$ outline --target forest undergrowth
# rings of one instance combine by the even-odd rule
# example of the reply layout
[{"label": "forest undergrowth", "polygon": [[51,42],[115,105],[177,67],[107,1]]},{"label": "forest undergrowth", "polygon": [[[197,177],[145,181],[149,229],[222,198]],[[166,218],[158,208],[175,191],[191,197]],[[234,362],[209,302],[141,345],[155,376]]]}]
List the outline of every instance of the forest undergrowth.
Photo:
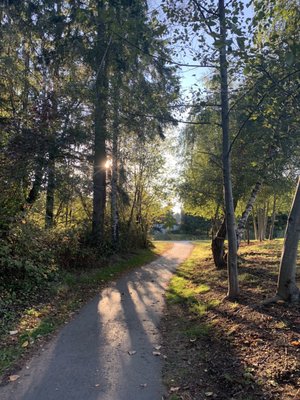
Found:
[{"label": "forest undergrowth", "polygon": [[262,307],[263,300],[272,297],[276,291],[276,286],[282,241],[276,240],[268,242],[253,242],[240,248],[240,257],[239,274],[241,294],[239,302],[224,301],[227,289],[227,275],[225,270],[216,270],[210,256],[210,243],[204,241],[197,244],[191,256],[179,269],[171,281],[167,295],[167,312],[162,324],[164,343],[162,351],[166,358],[164,378],[169,390],[168,400],[200,400],[210,398],[220,400],[252,400],[256,399],[275,400],[295,400],[300,398],[300,328],[299,305],[292,305],[283,302]]}]

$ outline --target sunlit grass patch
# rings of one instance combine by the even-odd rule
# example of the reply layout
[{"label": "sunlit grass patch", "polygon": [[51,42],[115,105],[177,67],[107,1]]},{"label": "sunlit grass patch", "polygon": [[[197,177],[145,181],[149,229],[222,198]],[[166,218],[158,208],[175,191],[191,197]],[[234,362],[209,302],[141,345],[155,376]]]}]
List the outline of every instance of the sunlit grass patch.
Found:
[{"label": "sunlit grass patch", "polygon": [[167,251],[173,247],[173,243],[168,242],[164,241],[153,241],[152,243],[154,247],[152,248],[153,252],[160,255]]},{"label": "sunlit grass patch", "polygon": [[256,276],[250,273],[244,272],[246,273],[241,273],[239,276],[239,281],[242,282],[256,283],[259,282],[259,278]]},{"label": "sunlit grass patch", "polygon": [[201,302],[201,301],[194,304],[189,307],[189,311],[197,315],[201,316],[205,315],[208,310],[211,310],[219,306],[221,302],[219,301],[221,300],[213,299],[206,302]]},{"label": "sunlit grass patch", "polygon": [[195,296],[196,292],[195,294],[194,288],[190,286],[190,282],[186,279],[182,277],[178,276],[175,276],[171,281],[166,297],[167,297],[167,300],[173,303],[178,303],[187,301],[191,302],[196,301]]}]

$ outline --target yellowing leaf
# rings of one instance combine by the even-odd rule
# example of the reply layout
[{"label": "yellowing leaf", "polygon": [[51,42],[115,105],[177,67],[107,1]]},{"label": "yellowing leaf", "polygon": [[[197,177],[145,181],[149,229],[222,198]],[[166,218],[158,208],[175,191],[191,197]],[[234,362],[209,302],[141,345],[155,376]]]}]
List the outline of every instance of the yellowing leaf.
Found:
[{"label": "yellowing leaf", "polygon": [[28,340],[27,342],[26,340],[24,343],[23,341],[22,347],[24,348],[28,346],[29,344]]},{"label": "yellowing leaf", "polygon": [[300,346],[300,340],[294,340],[290,342],[291,345],[296,346]]}]

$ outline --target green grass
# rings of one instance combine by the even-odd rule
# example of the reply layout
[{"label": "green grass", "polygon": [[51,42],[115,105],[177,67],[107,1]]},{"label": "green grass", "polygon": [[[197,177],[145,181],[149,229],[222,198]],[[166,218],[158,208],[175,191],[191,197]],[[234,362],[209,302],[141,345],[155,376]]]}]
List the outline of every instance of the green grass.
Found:
[{"label": "green grass", "polygon": [[13,362],[17,361],[23,352],[25,350],[20,346],[15,346],[13,347],[7,347],[0,350],[0,371],[2,371],[2,372],[6,370],[10,367]]},{"label": "green grass", "polygon": [[[211,289],[209,285],[203,280],[198,267],[200,259],[203,263],[203,260],[210,256],[210,242],[205,241],[201,242],[197,242],[189,259],[182,263],[171,280],[167,292],[166,296],[169,306],[180,306],[187,310],[182,317],[178,317],[181,319],[182,333],[191,339],[195,339],[210,335],[213,327],[213,323],[206,323],[197,317],[202,317],[206,315],[209,310],[219,306],[220,300],[214,299],[204,300],[203,295],[208,293]],[[192,319],[186,320],[187,314]]]},{"label": "green grass", "polygon": [[253,275],[254,274],[246,273],[241,273],[239,276],[239,282],[246,282],[253,283],[257,283],[259,282],[259,278],[258,277]]},{"label": "green grass", "polygon": [[184,335],[185,335],[191,339],[198,339],[210,335],[213,328],[214,327],[210,324],[202,323],[200,324],[194,325],[184,330]]}]

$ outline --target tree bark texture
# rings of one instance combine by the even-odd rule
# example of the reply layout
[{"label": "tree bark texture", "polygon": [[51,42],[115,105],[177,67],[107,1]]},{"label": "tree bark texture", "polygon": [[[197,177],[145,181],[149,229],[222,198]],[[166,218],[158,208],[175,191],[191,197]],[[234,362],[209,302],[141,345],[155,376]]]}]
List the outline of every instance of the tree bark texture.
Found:
[{"label": "tree bark texture", "polygon": [[228,298],[233,298],[237,297],[239,293],[237,263],[237,248],[236,233],[234,209],[234,204],[232,191],[230,141],[229,132],[229,114],[228,91],[228,79],[227,72],[228,68],[226,42],[227,37],[226,30],[226,21],[224,0],[219,0],[220,39],[222,43],[219,54],[220,64],[221,92],[221,114],[222,136],[222,155],[223,173],[224,187],[225,207],[226,223],[228,242],[228,256],[227,260],[228,274]]},{"label": "tree bark texture", "polygon": [[286,301],[294,302],[299,300],[299,289],[296,283],[296,266],[298,246],[300,235],[300,176],[299,176],[296,190],[293,202],[289,216],[286,229],[284,242],[280,265],[277,289],[277,296]]},{"label": "tree bark texture", "polygon": [[253,208],[256,199],[262,184],[261,182],[257,182],[253,188],[251,194],[244,211],[241,217],[238,222],[237,229],[237,247],[239,247],[243,236],[248,218]]}]

